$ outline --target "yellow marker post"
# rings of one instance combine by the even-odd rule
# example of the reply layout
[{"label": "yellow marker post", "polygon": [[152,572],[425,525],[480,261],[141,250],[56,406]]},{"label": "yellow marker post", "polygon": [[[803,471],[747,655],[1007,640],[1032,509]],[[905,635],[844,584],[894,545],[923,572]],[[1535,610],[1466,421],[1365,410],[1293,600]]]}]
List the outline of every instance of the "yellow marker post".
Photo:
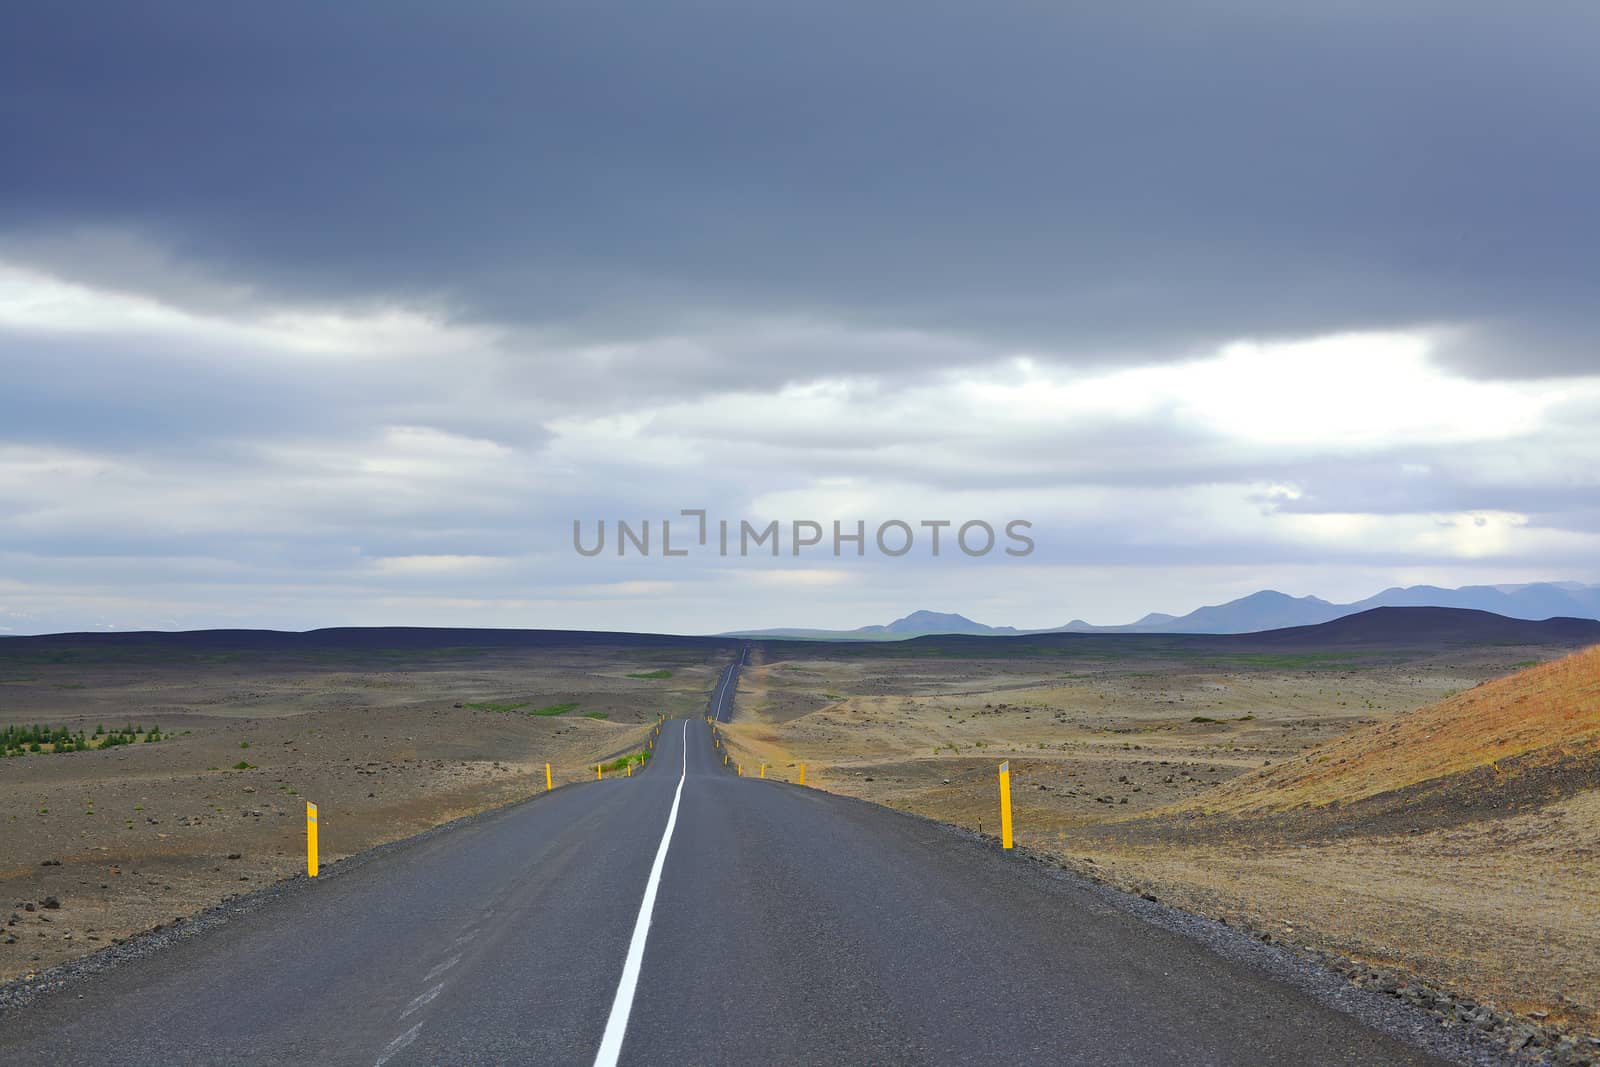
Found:
[{"label": "yellow marker post", "polygon": [[632,762],[629,762],[626,766],[626,772],[627,776],[631,777]]},{"label": "yellow marker post", "polygon": [[805,785],[805,769],[806,765],[802,763],[799,765],[798,772],[798,784]]},{"label": "yellow marker post", "polygon": [[314,803],[306,802],[307,835],[307,872],[309,877],[316,878],[319,870],[318,853],[318,809]]},{"label": "yellow marker post", "polygon": [[547,791],[553,789],[553,784],[551,768],[551,764],[547,761],[546,766],[546,773]]},{"label": "yellow marker post", "polygon": [[729,761],[729,757],[725,752],[724,765],[728,765]]},{"label": "yellow marker post", "polygon": [[759,774],[763,780],[765,776],[765,763],[761,762]]},{"label": "yellow marker post", "polygon": [[1012,849],[1013,842],[1012,818],[1009,761],[999,764],[999,778],[1002,844],[1003,849]]},{"label": "yellow marker post", "polygon": [[603,779],[603,764],[597,764],[597,780]]}]

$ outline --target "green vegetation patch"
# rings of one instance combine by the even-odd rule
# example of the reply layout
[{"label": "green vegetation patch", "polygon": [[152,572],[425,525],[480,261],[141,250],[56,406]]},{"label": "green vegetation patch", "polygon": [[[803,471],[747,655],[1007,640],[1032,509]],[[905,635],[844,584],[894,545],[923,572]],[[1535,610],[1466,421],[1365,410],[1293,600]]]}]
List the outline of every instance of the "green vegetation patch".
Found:
[{"label": "green vegetation patch", "polygon": [[592,719],[603,720],[610,718],[607,712],[589,712],[585,713],[585,717]]},{"label": "green vegetation patch", "polygon": [[82,729],[75,732],[64,726],[52,727],[43,724],[0,726],[0,757],[18,757],[30,754],[81,752],[143,742],[159,742],[165,738],[158,725],[147,731],[143,726],[130,724],[119,730],[107,731],[103,725],[97,727],[92,735],[86,735]]},{"label": "green vegetation patch", "polygon": [[601,765],[603,770],[611,772],[622,771],[631,764],[644,765],[651,757],[651,751],[647,749],[638,752],[630,753],[610,762]]},{"label": "green vegetation patch", "polygon": [[527,702],[508,703],[490,702],[473,702],[462,705],[470,709],[495,712],[509,712],[518,710],[527,706]]},{"label": "green vegetation patch", "polygon": [[559,716],[580,706],[576,703],[561,703],[531,710],[526,714],[542,716]]},{"label": "green vegetation patch", "polygon": [[659,680],[663,680],[672,677],[673,672],[668,669],[658,669],[653,671],[629,673],[625,676],[636,679]]}]

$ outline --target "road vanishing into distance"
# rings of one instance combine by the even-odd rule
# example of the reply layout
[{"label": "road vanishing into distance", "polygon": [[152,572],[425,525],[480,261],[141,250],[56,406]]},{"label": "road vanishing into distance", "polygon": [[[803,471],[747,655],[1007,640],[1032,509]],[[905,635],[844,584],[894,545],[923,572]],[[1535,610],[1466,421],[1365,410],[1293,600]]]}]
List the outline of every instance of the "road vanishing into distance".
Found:
[{"label": "road vanishing into distance", "polygon": [[[569,787],[328,869],[319,880],[286,886],[223,924],[70,984],[0,1018],[0,1063],[10,1065],[285,1063],[312,1064],[1139,1064],[1422,1064],[1445,1063],[1367,1025],[1302,987],[1107,901],[1107,894],[947,828],[849,799],[725,769],[705,719],[666,722],[647,771]],[[737,665],[721,678],[706,714],[726,718]]]}]

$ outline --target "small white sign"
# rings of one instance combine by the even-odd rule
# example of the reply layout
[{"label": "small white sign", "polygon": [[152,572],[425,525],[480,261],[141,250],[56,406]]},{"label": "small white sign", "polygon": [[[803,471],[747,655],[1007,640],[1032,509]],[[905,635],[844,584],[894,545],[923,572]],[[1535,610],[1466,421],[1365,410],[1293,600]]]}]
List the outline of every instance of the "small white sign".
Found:
[{"label": "small white sign", "polygon": [[1000,765],[999,770],[1002,773],[1008,773],[1009,769],[1009,761],[1005,761]]}]

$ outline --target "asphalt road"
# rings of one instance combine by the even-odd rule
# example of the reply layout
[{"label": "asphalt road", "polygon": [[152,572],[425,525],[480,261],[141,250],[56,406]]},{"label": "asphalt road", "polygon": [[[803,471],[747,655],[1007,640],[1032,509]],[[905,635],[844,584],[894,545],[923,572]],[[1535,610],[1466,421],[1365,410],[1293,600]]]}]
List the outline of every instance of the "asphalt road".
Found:
[{"label": "asphalt road", "polygon": [[723,671],[708,703],[707,715],[716,722],[731,722],[733,707],[733,696],[737,688],[737,680],[739,669],[747,664],[750,645],[745,645],[740,648],[738,659]]},{"label": "asphalt road", "polygon": [[[258,907],[201,934],[83,980],[0,1017],[0,1064],[283,1064],[915,1064],[987,1062],[1039,1064],[1432,1064],[1435,1060],[1260,970],[1106,902],[1101,894],[930,823],[795,785],[727,772],[703,718],[668,722],[649,768],[636,776],[574,786],[331,869],[323,879],[272,893]],[[726,713],[722,685],[707,712]]]}]

